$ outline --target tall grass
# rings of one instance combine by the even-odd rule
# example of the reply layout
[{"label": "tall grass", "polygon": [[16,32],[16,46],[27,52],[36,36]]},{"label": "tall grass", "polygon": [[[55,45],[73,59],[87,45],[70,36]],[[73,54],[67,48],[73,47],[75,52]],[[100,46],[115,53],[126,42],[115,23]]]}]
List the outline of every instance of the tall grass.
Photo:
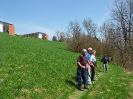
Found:
[{"label": "tall grass", "polygon": [[100,63],[100,58],[101,57],[97,58],[98,63],[98,67],[96,71],[96,78],[97,80],[92,84],[94,85],[89,86],[89,90],[83,92],[77,91],[76,84],[77,86],[77,82],[75,81],[76,71],[77,66],[76,65],[76,61],[79,54],[77,53],[70,52],[66,50],[65,49],[66,44],[61,42],[46,41],[44,40],[32,38],[27,38],[16,36],[12,36],[7,34],[1,33],[0,34],[0,99],[68,99],[71,95],[71,99],[77,99],[77,97],[80,97],[80,99],[132,99],[133,95],[133,74],[128,72],[126,72],[118,66],[112,63],[109,63],[109,68],[108,73],[103,73],[102,70],[102,63]]},{"label": "tall grass", "polygon": [[[112,63],[109,63],[108,66],[108,71],[107,73],[103,73],[102,71],[103,67],[101,63],[98,64],[100,64],[97,70],[96,71],[96,75],[97,79],[99,79],[95,82],[94,83],[94,87],[91,86],[90,91],[88,91],[85,95],[80,97],[80,99],[133,99],[133,73],[126,71],[125,71],[117,65]],[[100,58],[98,58],[98,59],[100,63]],[[102,75],[99,77],[97,75],[98,73],[98,75]]]},{"label": "tall grass", "polygon": [[73,53],[65,50],[65,43],[56,42],[48,41],[32,38],[26,38],[14,36],[12,36],[2,33],[0,33],[0,83],[0,98],[6,99],[9,98],[35,98],[33,99],[42,98],[50,99],[53,98],[63,98],[68,97],[68,95],[76,88],[71,84],[75,84],[75,79],[72,77],[75,77],[76,62],[77,56],[78,54]]}]

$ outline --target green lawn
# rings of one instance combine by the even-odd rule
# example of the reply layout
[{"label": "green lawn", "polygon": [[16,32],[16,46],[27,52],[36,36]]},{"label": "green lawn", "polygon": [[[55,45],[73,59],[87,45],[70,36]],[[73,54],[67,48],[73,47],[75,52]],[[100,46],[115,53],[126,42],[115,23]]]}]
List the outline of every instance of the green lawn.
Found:
[{"label": "green lawn", "polygon": [[26,38],[18,36],[12,36],[7,34],[1,33],[0,34],[0,99],[67,99],[69,98],[74,99],[78,99],[75,97],[79,97],[81,99],[93,99],[97,98],[106,99],[131,99],[132,96],[133,98],[133,78],[132,73],[126,72],[124,72],[121,68],[116,65],[112,63],[109,64],[109,69],[108,73],[103,73],[101,72],[102,68],[102,64],[100,62],[100,58],[96,59],[98,60],[98,65],[97,74],[95,74],[100,76],[96,76],[97,80],[97,81],[94,82],[93,86],[91,85],[89,90],[82,92],[81,92],[76,88],[77,84],[75,80],[77,66],[76,65],[76,61],[79,54],[68,51],[65,49],[66,43],[49,41],[39,39],[31,38]]},{"label": "green lawn", "polygon": [[[103,73],[102,70],[102,64],[98,63],[100,64],[97,70],[96,79],[97,77],[97,81],[95,81],[93,86],[90,86],[90,90],[85,93],[85,95],[81,96],[80,99],[133,99],[133,73],[129,72],[127,72],[122,69],[118,66],[112,63],[109,63],[108,66],[108,71],[107,73]],[[97,59],[100,61],[100,58]],[[100,75],[100,77],[97,76],[98,75]]]}]

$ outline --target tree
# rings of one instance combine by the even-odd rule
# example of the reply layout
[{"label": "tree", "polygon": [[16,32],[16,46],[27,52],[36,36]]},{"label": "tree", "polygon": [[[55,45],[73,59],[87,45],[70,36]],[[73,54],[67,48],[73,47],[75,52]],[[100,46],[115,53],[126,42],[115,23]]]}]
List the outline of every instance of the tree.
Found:
[{"label": "tree", "polygon": [[60,32],[60,37],[59,41],[61,42],[65,42],[66,40],[65,33],[64,32]]},{"label": "tree", "polygon": [[56,37],[58,42],[60,39],[60,31],[56,30],[56,34],[55,32],[56,36],[54,37]]},{"label": "tree", "polygon": [[61,32],[57,30],[56,33],[56,35],[57,41],[64,42],[66,41],[65,33],[63,32]]},{"label": "tree", "polygon": [[79,23],[76,19],[75,22],[72,22],[72,20],[69,24],[69,26],[67,30],[67,35],[68,33],[71,39],[67,40],[67,44],[68,44],[67,48],[72,51],[76,52],[80,52],[82,50],[81,46],[83,45],[81,41],[82,41],[81,38],[82,34],[83,36],[82,28],[81,28]]},{"label": "tree", "polygon": [[102,42],[106,42],[107,41],[107,37],[109,33],[110,25],[110,23],[106,21],[107,22],[105,22],[100,26],[99,30],[101,37]]},{"label": "tree", "polygon": [[58,41],[57,40],[56,36],[53,36],[52,40],[54,41]]},{"label": "tree", "polygon": [[74,22],[71,21],[69,25],[67,33],[69,34],[69,39],[67,39],[67,49],[71,51],[77,52],[81,52],[82,49],[85,48],[87,49],[89,47],[93,47],[93,49],[97,50],[97,55],[98,55],[100,54],[101,44],[99,40],[98,40],[96,36],[92,37],[93,36],[89,35],[82,31],[82,29],[78,21],[77,20]]},{"label": "tree", "polygon": [[96,33],[97,27],[95,23],[89,18],[87,18],[83,20],[83,25],[87,32],[89,36],[96,37]]},{"label": "tree", "polygon": [[115,27],[113,31],[112,40],[114,43],[115,47],[118,51],[118,55],[121,55],[118,57],[120,57],[118,61],[122,67],[127,68],[133,68],[133,65],[131,61],[133,57],[133,51],[132,53],[133,47],[133,37],[132,39],[133,35],[133,0],[115,0],[114,2],[114,6],[111,10],[111,15],[113,22],[111,23],[113,23]]}]

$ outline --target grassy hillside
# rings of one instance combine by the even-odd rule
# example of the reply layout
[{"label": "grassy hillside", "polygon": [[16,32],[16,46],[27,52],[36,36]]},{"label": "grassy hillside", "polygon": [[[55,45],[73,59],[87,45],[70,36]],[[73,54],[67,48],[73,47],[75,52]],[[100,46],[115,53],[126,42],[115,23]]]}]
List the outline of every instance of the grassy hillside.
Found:
[{"label": "grassy hillside", "polygon": [[67,98],[74,99],[110,99],[132,99],[133,95],[133,73],[126,72],[116,65],[112,63],[109,64],[109,69],[108,73],[102,73],[102,65],[100,62],[100,58],[97,58],[98,62],[98,67],[96,71],[96,77],[97,81],[96,81],[91,85],[89,90],[82,92],[76,89],[76,84],[77,84],[75,80],[76,70],[76,61],[79,54],[77,53],[73,53],[66,50],[65,49],[65,43],[55,42],[51,41],[47,41],[39,39],[31,38],[26,38],[15,36],[7,35],[9,34],[0,33],[0,99],[69,99]]},{"label": "grassy hillside", "polygon": [[0,99],[15,98],[32,98],[37,99],[44,98],[48,99],[55,98],[64,98],[68,96],[74,89],[75,91],[75,87],[71,85],[71,83],[75,83],[75,79],[72,78],[76,76],[75,75],[76,59],[78,54],[73,53],[65,50],[65,43],[63,43],[48,41],[32,38],[25,38],[16,36],[12,36],[7,34],[0,33]]},{"label": "grassy hillside", "polygon": [[[100,70],[102,70],[102,65],[101,63],[97,70],[97,74],[96,73],[97,80],[94,84],[95,85],[91,86],[90,90],[85,93],[85,95],[81,96],[80,99],[133,99],[133,73],[125,71],[115,64],[111,63],[109,63],[108,66],[108,72],[106,73],[104,73]],[[100,77],[98,76],[97,75],[101,75]]]},{"label": "grassy hillside", "polygon": [[96,81],[93,82],[92,85],[89,86],[89,90],[87,90],[83,92],[78,91],[78,90],[74,92],[73,93],[73,94],[69,96],[69,99],[133,99],[133,72],[124,71],[123,69],[122,69],[117,65],[113,63],[109,63],[108,66],[108,71],[107,73],[103,73],[102,71],[103,67],[103,63],[102,65],[100,61],[102,59],[98,57],[97,56],[98,66],[96,69],[96,72],[95,77]]}]

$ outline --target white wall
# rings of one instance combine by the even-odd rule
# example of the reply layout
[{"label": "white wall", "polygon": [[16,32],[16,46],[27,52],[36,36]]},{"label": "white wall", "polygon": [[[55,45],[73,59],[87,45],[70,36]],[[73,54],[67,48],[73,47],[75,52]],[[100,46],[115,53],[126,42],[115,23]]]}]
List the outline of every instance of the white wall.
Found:
[{"label": "white wall", "polygon": [[42,38],[42,34],[40,33],[39,32],[38,38]]},{"label": "white wall", "polygon": [[0,23],[0,32],[3,32],[3,25],[4,24]]}]

